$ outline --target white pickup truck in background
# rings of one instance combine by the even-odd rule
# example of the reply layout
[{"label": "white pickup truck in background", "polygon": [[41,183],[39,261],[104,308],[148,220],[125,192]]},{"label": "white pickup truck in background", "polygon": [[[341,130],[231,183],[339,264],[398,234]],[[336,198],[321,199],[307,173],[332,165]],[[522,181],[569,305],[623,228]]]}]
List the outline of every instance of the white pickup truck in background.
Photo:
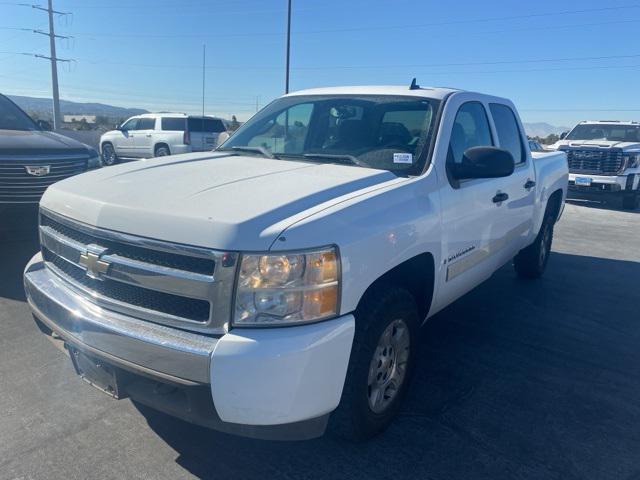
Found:
[{"label": "white pickup truck in background", "polygon": [[541,276],[549,258],[554,226],[563,211],[568,175],[565,153],[531,153],[514,105],[504,98],[450,89],[421,88],[413,86],[347,87],[300,91],[271,102],[215,151],[126,164],[81,175],[50,187],[42,199],[40,217],[41,250],[25,268],[24,282],[28,300],[42,331],[64,341],[78,373],[93,385],[118,398],[127,397],[195,423],[228,432],[261,438],[300,439],[322,435],[327,425],[347,438],[366,439],[384,429],[397,414],[419,352],[418,329],[427,319],[488,278],[504,264],[513,261],[517,274],[528,279]]},{"label": "white pickup truck in background", "polygon": [[621,202],[623,209],[636,209],[640,202],[640,122],[608,121],[583,121],[572,129],[565,138],[555,143],[551,149],[564,151],[567,155],[569,167],[569,187],[570,195],[575,198],[598,199],[614,199]]}]

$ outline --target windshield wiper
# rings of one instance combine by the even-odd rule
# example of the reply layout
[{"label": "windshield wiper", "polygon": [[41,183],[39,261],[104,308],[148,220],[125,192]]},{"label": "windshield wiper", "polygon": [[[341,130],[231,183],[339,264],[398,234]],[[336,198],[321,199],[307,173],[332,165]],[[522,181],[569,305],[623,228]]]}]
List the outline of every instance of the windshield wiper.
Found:
[{"label": "windshield wiper", "polygon": [[335,154],[313,153],[302,154],[304,158],[314,159],[325,159],[337,161],[341,163],[346,163],[358,166],[362,166],[362,164],[355,156],[346,154]]},{"label": "windshield wiper", "polygon": [[[242,146],[232,146],[230,150],[241,152],[246,152],[259,153],[266,157],[271,159],[276,158],[273,154],[263,147],[257,146],[258,147]],[[228,150],[224,149],[220,151]]]}]

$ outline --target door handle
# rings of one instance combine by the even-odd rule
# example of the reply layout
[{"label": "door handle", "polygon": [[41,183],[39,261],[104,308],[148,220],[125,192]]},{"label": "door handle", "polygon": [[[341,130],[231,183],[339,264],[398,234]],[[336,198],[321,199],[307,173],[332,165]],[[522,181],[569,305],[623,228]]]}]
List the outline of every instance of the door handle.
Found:
[{"label": "door handle", "polygon": [[526,190],[530,190],[532,188],[536,185],[536,182],[532,180],[529,179],[524,185],[524,187]]},{"label": "door handle", "polygon": [[507,193],[498,192],[493,198],[492,201],[495,203],[500,203],[506,201],[509,197]]},{"label": "door handle", "polygon": [[[146,138],[147,137],[149,138],[153,136],[150,134],[146,134]],[[534,183],[535,185],[535,182]]]}]

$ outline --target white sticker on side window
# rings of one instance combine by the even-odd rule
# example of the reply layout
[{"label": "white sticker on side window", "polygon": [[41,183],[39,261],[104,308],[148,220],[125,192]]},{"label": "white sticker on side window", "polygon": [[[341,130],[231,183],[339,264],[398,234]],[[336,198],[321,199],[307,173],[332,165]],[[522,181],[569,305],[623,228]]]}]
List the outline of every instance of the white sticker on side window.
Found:
[{"label": "white sticker on side window", "polygon": [[394,153],[393,156],[393,162],[397,164],[412,164],[413,162],[413,155],[410,153]]}]

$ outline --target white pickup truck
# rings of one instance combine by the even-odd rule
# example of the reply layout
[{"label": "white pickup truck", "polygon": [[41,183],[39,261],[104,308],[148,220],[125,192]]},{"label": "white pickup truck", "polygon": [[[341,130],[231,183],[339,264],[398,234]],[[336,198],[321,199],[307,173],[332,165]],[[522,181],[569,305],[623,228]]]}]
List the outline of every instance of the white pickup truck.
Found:
[{"label": "white pickup truck", "polygon": [[278,99],[259,112],[216,151],[121,165],[59,182],[47,190],[41,202],[40,225],[41,251],[27,265],[24,276],[27,297],[41,330],[64,342],[79,375],[115,398],[128,397],[181,418],[227,432],[260,438],[301,439],[320,436],[328,425],[341,435],[363,440],[386,428],[398,411],[419,352],[418,328],[430,317],[491,276],[500,266],[512,261],[519,276],[535,279],[543,273],[549,256],[554,226],[563,211],[568,176],[566,156],[561,152],[531,154],[516,109],[508,99],[450,89],[412,87],[345,87],[300,91]]},{"label": "white pickup truck", "polygon": [[640,122],[624,121],[584,121],[575,126],[563,139],[555,143],[551,148],[565,152],[568,158],[569,172],[569,193],[571,197],[590,199],[618,200],[624,209],[636,209],[640,203]]}]

